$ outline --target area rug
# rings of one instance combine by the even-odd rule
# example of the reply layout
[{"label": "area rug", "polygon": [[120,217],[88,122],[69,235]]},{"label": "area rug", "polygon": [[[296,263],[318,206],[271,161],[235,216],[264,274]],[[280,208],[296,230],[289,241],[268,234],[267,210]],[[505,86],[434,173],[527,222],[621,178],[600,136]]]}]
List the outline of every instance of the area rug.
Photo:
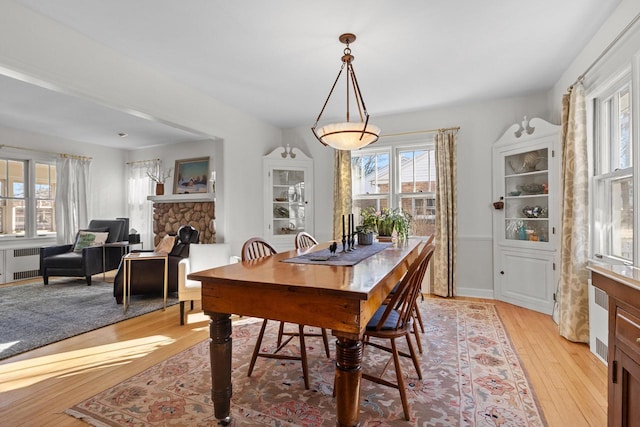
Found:
[{"label": "area rug", "polygon": [[[94,280],[88,287],[84,278],[55,278],[46,286],[41,282],[0,287],[0,360],[89,331],[163,308],[162,297],[133,296],[131,305],[124,315],[122,305],[116,304],[113,294],[113,284]],[[178,302],[175,297],[167,300],[168,306]]]},{"label": "area rug", "polygon": [[[411,411],[411,422],[405,421],[398,390],[362,380],[360,418],[362,426],[544,426],[545,422],[529,384],[493,304],[427,298],[420,306],[426,329],[422,337],[424,352],[421,358],[423,380],[418,379],[410,359],[402,361]],[[321,340],[307,339],[311,390],[305,390],[299,363],[259,358],[251,378],[247,376],[248,364],[260,323],[233,326],[233,369],[232,426],[335,426],[335,402],[332,396],[335,361],[325,358]],[[95,426],[207,426],[216,425],[210,395],[210,368],[208,342],[204,341],[69,409],[65,412]],[[389,357],[368,346],[365,350],[363,365],[366,371],[380,372]],[[272,326],[265,334],[265,343],[273,342],[277,332],[277,322],[269,322]],[[386,373],[393,379],[393,367]]]}]

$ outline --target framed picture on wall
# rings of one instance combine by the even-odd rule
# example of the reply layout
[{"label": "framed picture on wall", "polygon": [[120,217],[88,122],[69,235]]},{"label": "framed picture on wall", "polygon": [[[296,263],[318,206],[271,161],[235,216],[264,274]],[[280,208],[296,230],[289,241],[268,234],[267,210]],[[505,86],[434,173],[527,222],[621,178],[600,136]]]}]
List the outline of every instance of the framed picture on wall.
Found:
[{"label": "framed picture on wall", "polygon": [[176,160],[174,172],[174,185],[173,194],[208,193],[209,157],[196,158]]}]

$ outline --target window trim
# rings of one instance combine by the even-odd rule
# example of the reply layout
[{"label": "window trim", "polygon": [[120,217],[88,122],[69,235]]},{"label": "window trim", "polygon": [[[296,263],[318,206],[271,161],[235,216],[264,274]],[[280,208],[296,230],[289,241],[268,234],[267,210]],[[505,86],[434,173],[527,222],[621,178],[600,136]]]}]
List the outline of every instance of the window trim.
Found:
[{"label": "window trim", "polygon": [[[23,241],[33,239],[44,239],[56,237],[56,232],[38,232],[36,221],[36,208],[37,202],[35,193],[36,177],[36,163],[42,163],[56,166],[56,156],[48,153],[31,151],[25,153],[24,150],[6,147],[2,147],[3,151],[0,154],[0,159],[12,161],[16,161],[25,162],[25,175],[24,179],[25,193],[24,201],[25,205],[25,217],[29,219],[25,224],[25,231],[24,235],[10,234],[0,234],[0,244],[5,244],[17,241]],[[54,210],[55,208],[55,197],[54,199]]]},{"label": "window trim", "polygon": [[[639,115],[640,111],[640,52],[634,56],[632,61],[620,68],[604,81],[599,79],[588,89],[587,98],[587,141],[592,163],[590,170],[590,214],[589,227],[591,235],[589,241],[589,256],[599,260],[604,260],[610,263],[639,265],[640,245],[640,221],[638,215],[640,204],[640,155],[639,135],[640,125]],[[600,232],[595,222],[599,220],[597,216],[598,192],[597,184],[605,180],[610,181],[627,175],[630,169],[632,172],[634,217],[633,222],[633,253],[631,261],[612,255],[609,248],[605,250],[604,245],[610,244],[609,240],[603,244]],[[601,122],[602,113],[601,106],[603,102],[618,93],[628,84],[631,98],[631,117],[630,122],[631,130],[632,164],[630,168],[620,169],[603,173],[599,173],[602,169],[598,166],[606,161],[607,170],[611,168],[610,147],[603,147],[601,142],[606,135]],[[611,196],[605,195],[605,199]]]},{"label": "window trim", "polygon": [[[400,173],[400,152],[404,151],[421,150],[433,150],[435,156],[435,142],[427,136],[421,140],[401,141],[389,141],[387,144],[369,148],[368,147],[352,151],[352,156],[359,156],[383,153],[388,153],[389,157],[389,171],[390,181],[389,190],[387,198],[387,205],[391,208],[395,208],[400,207],[400,202],[403,196],[426,195],[433,195],[435,198],[435,192],[421,193],[412,192],[408,193],[401,192]],[[385,198],[383,193],[357,195],[352,192],[352,202],[359,200],[380,200]]]}]

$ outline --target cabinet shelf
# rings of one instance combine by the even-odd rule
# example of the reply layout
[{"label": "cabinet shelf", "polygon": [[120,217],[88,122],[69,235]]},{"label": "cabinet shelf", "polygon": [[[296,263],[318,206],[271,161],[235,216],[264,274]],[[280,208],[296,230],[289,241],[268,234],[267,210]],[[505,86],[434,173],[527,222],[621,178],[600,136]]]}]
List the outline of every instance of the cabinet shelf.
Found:
[{"label": "cabinet shelf", "polygon": [[539,218],[521,217],[508,217],[510,218],[505,218],[506,221],[547,221],[550,219],[548,218]]},{"label": "cabinet shelf", "polygon": [[518,177],[519,178],[529,176],[537,176],[544,175],[548,173],[548,170],[544,169],[546,170],[542,170],[530,172],[526,172],[511,174],[507,174],[505,175],[505,179],[514,178]]},{"label": "cabinet shelf", "polygon": [[548,195],[547,193],[543,193],[541,194],[523,194],[516,196],[505,196],[506,199],[520,199],[533,198],[544,197],[548,197]]}]

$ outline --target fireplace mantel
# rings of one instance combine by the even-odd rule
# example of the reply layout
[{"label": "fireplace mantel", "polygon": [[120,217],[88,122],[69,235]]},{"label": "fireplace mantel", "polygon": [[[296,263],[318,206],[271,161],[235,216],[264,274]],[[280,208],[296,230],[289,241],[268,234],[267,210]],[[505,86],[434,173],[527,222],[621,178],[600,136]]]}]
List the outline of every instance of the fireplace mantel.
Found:
[{"label": "fireplace mantel", "polygon": [[196,202],[215,202],[215,193],[196,193],[190,194],[173,194],[157,196],[147,196],[147,200],[151,201],[155,203],[173,203]]}]

